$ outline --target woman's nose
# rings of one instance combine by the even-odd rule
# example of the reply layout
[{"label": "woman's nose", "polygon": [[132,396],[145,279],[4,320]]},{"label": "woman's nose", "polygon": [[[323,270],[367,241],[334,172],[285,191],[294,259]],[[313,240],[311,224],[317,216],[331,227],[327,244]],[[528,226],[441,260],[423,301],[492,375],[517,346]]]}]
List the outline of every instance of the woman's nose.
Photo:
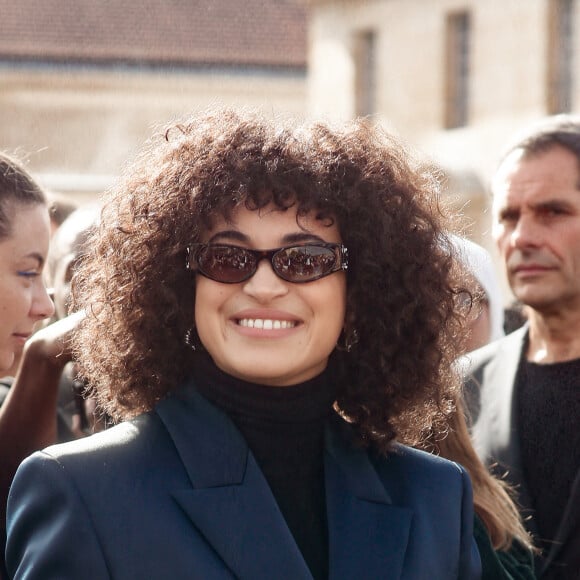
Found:
[{"label": "woman's nose", "polygon": [[274,271],[272,265],[268,260],[264,259],[259,262],[255,274],[248,280],[244,284],[244,292],[252,296],[260,302],[267,302],[277,297],[285,295],[288,291],[288,283],[280,278]]},{"label": "woman's nose", "polygon": [[55,309],[54,304],[49,294],[47,289],[41,280],[37,287],[33,301],[31,311],[32,316],[40,320],[51,317],[54,313]]}]

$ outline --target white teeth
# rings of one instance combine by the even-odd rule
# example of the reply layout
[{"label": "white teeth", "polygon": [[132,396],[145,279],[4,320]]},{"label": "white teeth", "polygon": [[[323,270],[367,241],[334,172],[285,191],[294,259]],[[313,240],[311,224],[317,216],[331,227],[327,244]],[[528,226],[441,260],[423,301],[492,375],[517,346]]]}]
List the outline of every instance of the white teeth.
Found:
[{"label": "white teeth", "polygon": [[264,329],[267,330],[275,330],[292,328],[296,326],[296,322],[292,321],[279,320],[263,319],[240,319],[238,322],[239,325],[243,327]]}]

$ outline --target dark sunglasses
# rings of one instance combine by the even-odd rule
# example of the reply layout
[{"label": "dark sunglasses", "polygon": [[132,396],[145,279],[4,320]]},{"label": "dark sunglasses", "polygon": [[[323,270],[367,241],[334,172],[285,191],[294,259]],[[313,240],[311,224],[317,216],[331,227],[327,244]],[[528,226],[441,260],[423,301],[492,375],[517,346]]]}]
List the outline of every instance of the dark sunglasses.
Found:
[{"label": "dark sunglasses", "polygon": [[333,243],[322,243],[318,244],[296,245],[267,250],[256,250],[230,245],[206,244],[193,244],[187,248],[187,268],[220,283],[232,284],[244,282],[254,275],[261,260],[266,259],[270,262],[273,270],[281,279],[294,283],[304,283],[316,280],[348,267],[348,255],[347,248],[341,244]]}]

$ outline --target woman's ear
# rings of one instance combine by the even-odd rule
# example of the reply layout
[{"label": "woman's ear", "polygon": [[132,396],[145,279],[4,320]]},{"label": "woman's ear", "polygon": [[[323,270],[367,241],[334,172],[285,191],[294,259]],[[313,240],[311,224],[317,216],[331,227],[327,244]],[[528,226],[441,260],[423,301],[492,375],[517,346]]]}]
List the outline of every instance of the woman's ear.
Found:
[{"label": "woman's ear", "polygon": [[355,323],[355,317],[354,313],[347,313],[343,327],[343,328],[337,342],[336,350],[347,352],[351,352],[352,350],[359,341],[359,335]]}]

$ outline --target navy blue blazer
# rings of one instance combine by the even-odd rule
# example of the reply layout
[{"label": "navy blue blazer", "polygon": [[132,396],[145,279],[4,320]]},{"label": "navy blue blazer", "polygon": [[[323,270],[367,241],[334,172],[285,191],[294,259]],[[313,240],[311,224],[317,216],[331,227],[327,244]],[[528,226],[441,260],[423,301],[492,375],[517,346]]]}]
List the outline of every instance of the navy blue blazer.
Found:
[{"label": "navy blue blazer", "polygon": [[[262,473],[241,434],[227,416],[204,399],[190,386],[160,403],[155,410],[89,438],[51,447],[30,457],[20,466],[9,495],[8,514],[7,566],[12,578],[25,579],[187,579],[304,580],[312,578]],[[459,465],[400,445],[387,457],[374,457],[351,444],[348,425],[337,417],[330,421],[326,432],[325,471],[329,540],[329,579],[353,578],[423,580],[479,579],[480,562],[473,538],[473,510],[470,480]]]}]

